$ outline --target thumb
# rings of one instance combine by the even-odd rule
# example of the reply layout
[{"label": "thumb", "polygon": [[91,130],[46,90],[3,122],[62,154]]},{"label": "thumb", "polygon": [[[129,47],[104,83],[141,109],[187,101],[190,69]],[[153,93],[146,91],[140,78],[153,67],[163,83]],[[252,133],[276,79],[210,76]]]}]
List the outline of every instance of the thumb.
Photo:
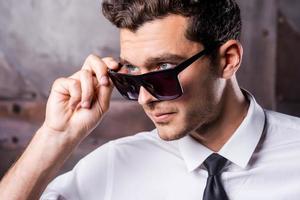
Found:
[{"label": "thumb", "polygon": [[110,81],[107,75],[103,75],[100,80],[100,84],[98,96],[98,100],[99,102],[103,113],[105,113],[109,108],[113,86],[112,82]]}]

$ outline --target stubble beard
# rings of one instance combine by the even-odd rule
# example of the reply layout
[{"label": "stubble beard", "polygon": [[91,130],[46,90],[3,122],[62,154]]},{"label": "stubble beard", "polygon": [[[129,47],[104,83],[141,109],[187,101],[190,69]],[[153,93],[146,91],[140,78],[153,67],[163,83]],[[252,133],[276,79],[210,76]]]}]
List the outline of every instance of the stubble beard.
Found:
[{"label": "stubble beard", "polygon": [[167,123],[155,123],[156,129],[157,127],[159,137],[164,140],[167,141],[177,140],[182,138],[191,133],[196,131],[196,132],[200,131],[205,128],[206,124],[208,124],[216,115],[213,104],[203,106],[199,105],[195,107],[191,106],[191,108],[184,113],[178,113],[179,115],[173,120]]},{"label": "stubble beard", "polygon": [[[168,141],[177,140],[184,137],[189,134],[193,132],[200,132],[206,129],[206,126],[216,119],[215,118],[218,116],[218,104],[210,93],[201,100],[195,100],[191,102],[186,102],[185,107],[181,105],[182,109],[176,108],[171,109],[177,111],[176,116],[171,120],[165,123],[157,123],[153,122],[157,129],[159,137],[163,140]],[[147,111],[153,111],[154,109],[158,109],[164,107],[164,103],[159,105],[156,103],[142,106],[149,118]]]}]

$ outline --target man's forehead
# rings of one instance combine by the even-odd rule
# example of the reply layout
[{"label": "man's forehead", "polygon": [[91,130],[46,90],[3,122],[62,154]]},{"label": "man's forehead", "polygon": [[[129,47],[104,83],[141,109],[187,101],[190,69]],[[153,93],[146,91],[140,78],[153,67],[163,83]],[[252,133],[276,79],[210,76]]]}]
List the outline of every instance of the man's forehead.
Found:
[{"label": "man's forehead", "polygon": [[121,48],[125,45],[135,44],[142,43],[153,42],[157,41],[162,42],[166,41],[167,42],[174,41],[174,42],[185,39],[186,25],[186,18],[179,15],[171,15],[161,19],[157,19],[147,22],[140,27],[136,31],[132,31],[128,29],[120,29],[120,36]]},{"label": "man's forehead", "polygon": [[173,15],[160,19],[151,21],[146,23],[135,32],[127,29],[120,29],[120,41],[121,53],[120,57],[125,60],[133,62],[134,59],[138,64],[143,64],[142,59],[144,62],[146,58],[155,58],[160,56],[158,55],[168,55],[166,54],[180,55],[188,49],[195,45],[195,42],[190,41],[185,37],[186,27],[186,18],[178,15]]},{"label": "man's forehead", "polygon": [[143,33],[148,32],[152,32],[157,33],[163,31],[167,31],[173,28],[178,28],[179,31],[182,27],[184,30],[187,26],[188,18],[180,15],[170,14],[170,15],[152,20],[146,22],[137,29],[138,30],[132,31],[126,28],[122,29],[120,29],[121,31],[124,30],[124,32],[130,32],[128,33],[138,34],[141,32]]}]

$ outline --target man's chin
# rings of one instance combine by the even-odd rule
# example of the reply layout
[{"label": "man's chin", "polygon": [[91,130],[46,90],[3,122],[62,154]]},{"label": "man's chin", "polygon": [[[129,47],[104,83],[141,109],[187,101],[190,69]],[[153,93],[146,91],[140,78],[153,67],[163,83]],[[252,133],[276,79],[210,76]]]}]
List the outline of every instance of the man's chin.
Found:
[{"label": "man's chin", "polygon": [[184,132],[176,129],[176,128],[171,126],[165,125],[164,126],[156,125],[156,126],[158,133],[159,137],[163,140],[168,141],[177,140],[187,135],[188,134]]}]

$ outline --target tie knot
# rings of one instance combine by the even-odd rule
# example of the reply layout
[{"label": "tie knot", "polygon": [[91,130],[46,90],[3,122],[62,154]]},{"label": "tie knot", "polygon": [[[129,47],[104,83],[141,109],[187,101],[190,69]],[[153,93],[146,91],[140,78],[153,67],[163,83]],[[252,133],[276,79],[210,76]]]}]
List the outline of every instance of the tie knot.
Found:
[{"label": "tie knot", "polygon": [[225,165],[227,161],[227,159],[218,154],[214,153],[213,153],[204,161],[204,165],[207,169],[210,176],[212,176],[216,175],[222,170]]}]

